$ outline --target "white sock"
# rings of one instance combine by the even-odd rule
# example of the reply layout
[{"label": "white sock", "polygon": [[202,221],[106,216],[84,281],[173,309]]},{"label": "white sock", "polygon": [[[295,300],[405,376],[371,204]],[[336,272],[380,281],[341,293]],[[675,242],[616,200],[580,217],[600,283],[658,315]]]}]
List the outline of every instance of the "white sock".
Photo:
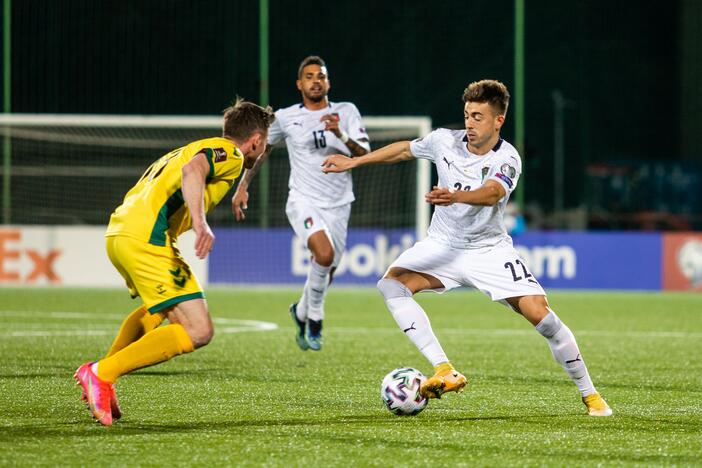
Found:
[{"label": "white sock", "polygon": [[332,266],[321,266],[312,259],[310,263],[310,268],[305,286],[303,295],[306,299],[307,305],[307,318],[313,320],[318,321],[324,319],[324,299],[327,291],[329,274]]},{"label": "white sock", "polygon": [[383,278],[377,284],[378,288],[383,295],[388,308],[399,327],[433,366],[448,362],[448,359],[432,330],[428,317],[420,305],[411,297],[412,293],[405,285],[394,279]]},{"label": "white sock", "polygon": [[303,287],[303,292],[297,304],[296,309],[296,315],[297,319],[303,322],[307,320],[307,298],[305,294],[305,290]]},{"label": "white sock", "polygon": [[553,311],[549,309],[550,313],[535,327],[537,331],[546,338],[550,347],[554,358],[564,369],[571,379],[575,384],[583,397],[595,393],[596,391],[578,347],[574,336],[570,329],[565,325]]}]

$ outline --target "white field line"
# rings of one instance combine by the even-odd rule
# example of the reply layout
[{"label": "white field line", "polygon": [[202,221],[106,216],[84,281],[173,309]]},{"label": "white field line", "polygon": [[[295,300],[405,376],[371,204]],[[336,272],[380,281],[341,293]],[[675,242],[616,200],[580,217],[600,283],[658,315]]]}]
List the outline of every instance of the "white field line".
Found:
[{"label": "white field line", "polygon": [[[103,314],[99,315],[87,313],[59,311],[50,312],[42,311],[0,311],[0,318],[43,318],[65,320],[88,319],[94,327],[86,328],[70,328],[62,330],[29,330],[25,329],[15,330],[7,330],[12,327],[29,328],[47,325],[39,323],[15,322],[10,321],[2,324],[4,331],[0,332],[1,337],[39,337],[62,336],[96,336],[113,335],[118,331],[114,324],[119,322],[125,317],[114,314]],[[218,333],[234,333],[254,331],[270,331],[278,328],[277,324],[270,322],[251,320],[243,320],[217,317],[212,319],[215,324],[225,325],[218,329]],[[93,322],[107,320],[112,323],[108,326],[95,328]]]},{"label": "white field line", "polygon": [[[644,338],[679,338],[702,339],[702,332],[670,331],[663,330],[647,331],[575,330],[575,336],[582,336]],[[76,319],[88,319],[92,322],[102,319],[108,319],[112,322],[122,320],[124,316],[112,314],[105,314],[97,315],[92,313],[57,311],[53,312],[39,311],[6,311],[0,310],[0,317],[35,318]],[[237,333],[247,331],[271,331],[280,328],[275,323],[256,320],[243,320],[218,317],[211,319],[216,324],[225,326],[216,330],[221,333]],[[8,332],[0,332],[0,336],[65,336],[114,334],[117,330],[111,326],[105,329],[93,327],[89,329],[47,330],[19,330]],[[435,331],[443,335],[480,335],[503,336],[528,336],[537,334],[534,330],[529,328],[520,329],[502,328],[484,329],[480,328],[435,328]],[[371,333],[378,334],[397,333],[397,327],[332,327],[330,333],[365,334]],[[9,322],[4,324],[4,328],[15,325],[26,325],[31,328],[32,323],[25,323]]]}]

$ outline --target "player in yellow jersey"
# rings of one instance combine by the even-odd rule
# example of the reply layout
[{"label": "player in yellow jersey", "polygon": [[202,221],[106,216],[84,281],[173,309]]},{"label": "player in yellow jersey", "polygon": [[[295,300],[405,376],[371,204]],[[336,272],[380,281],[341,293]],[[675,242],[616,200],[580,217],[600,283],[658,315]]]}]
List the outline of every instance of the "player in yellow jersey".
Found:
[{"label": "player in yellow jersey", "polygon": [[[208,344],[214,332],[202,288],[178,250],[176,240],[180,234],[192,228],[195,232],[195,252],[198,258],[205,258],[212,248],[215,239],[205,215],[224,197],[243,168],[250,168],[265,150],[269,126],[275,118],[271,109],[238,99],[224,113],[223,136],[196,141],[163,156],[150,166],[111,216],[106,235],[106,247],[110,260],[125,280],[132,297],[141,296],[143,303],[125,319],[106,357],[96,362],[88,362],[78,368],[74,377],[83,390],[82,399],[86,401],[94,417],[105,426],[122,417],[113,384],[119,377],[135,370],[160,363]],[[169,325],[159,327],[164,318],[169,320]]]}]

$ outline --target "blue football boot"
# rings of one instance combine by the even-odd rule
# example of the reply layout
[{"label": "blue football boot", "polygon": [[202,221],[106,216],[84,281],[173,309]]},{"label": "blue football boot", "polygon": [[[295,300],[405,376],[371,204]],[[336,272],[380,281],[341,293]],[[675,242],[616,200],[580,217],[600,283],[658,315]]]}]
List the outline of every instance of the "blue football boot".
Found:
[{"label": "blue football boot", "polygon": [[308,334],[307,341],[309,348],[315,351],[319,351],[322,347],[323,341],[321,333],[322,327],[322,320],[317,321],[309,319],[308,322]]},{"label": "blue football boot", "polygon": [[293,320],[297,328],[297,332],[295,336],[296,343],[301,350],[305,351],[311,347],[305,337],[306,325],[305,321],[300,321],[297,316],[296,311],[297,307],[297,303],[292,303],[289,310]]}]

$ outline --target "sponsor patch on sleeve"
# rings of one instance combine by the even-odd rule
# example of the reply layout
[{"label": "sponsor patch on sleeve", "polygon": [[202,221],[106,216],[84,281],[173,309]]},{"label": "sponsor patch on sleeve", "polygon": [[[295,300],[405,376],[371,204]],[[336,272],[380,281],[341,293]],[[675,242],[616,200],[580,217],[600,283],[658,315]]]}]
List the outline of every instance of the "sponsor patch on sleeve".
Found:
[{"label": "sponsor patch on sleeve", "polygon": [[513,183],[512,179],[503,174],[498,172],[498,173],[495,174],[495,176],[507,184],[507,185],[510,189],[513,187]]},{"label": "sponsor patch on sleeve", "polygon": [[504,163],[500,168],[500,172],[510,178],[514,178],[516,174],[516,169],[512,166],[508,164]]},{"label": "sponsor patch on sleeve", "polygon": [[217,163],[222,162],[227,160],[227,153],[225,149],[221,148],[215,148],[214,151],[214,162]]}]

